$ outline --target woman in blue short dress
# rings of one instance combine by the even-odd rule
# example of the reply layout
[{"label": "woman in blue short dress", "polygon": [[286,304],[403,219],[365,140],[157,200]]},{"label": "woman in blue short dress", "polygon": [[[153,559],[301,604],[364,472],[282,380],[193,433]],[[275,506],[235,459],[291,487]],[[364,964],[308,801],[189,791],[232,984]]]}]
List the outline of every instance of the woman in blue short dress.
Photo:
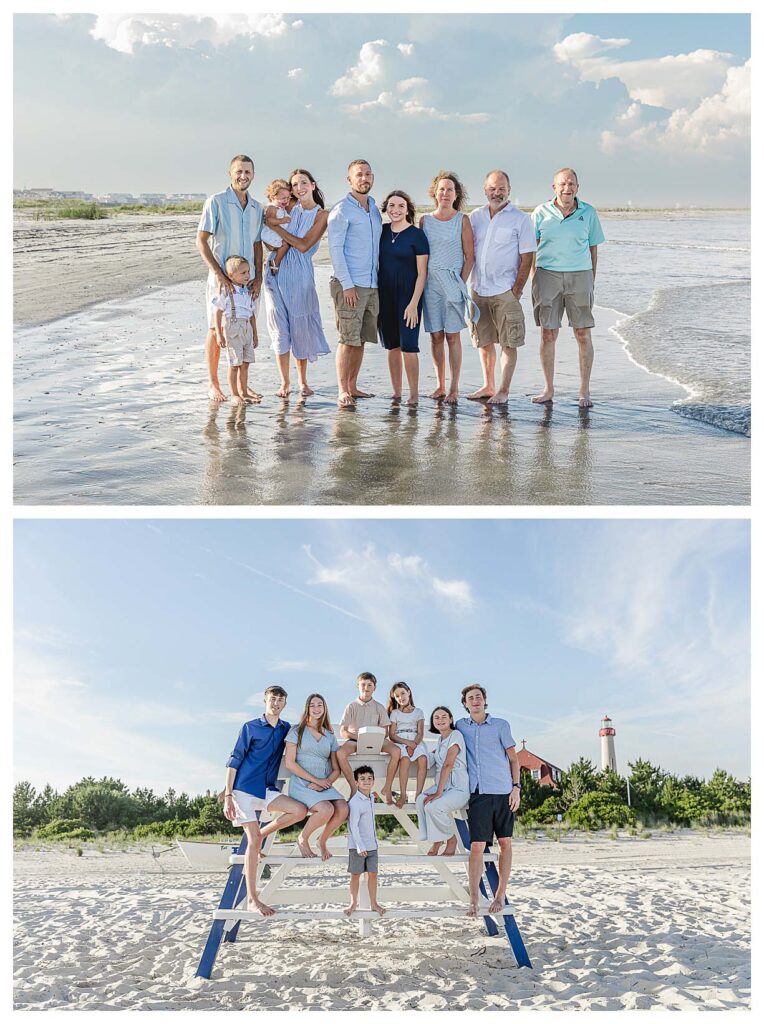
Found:
[{"label": "woman in blue short dress", "polygon": [[389,216],[391,223],[383,225],[379,253],[378,290],[379,302],[378,331],[381,343],[388,353],[388,362],[394,401],[401,400],[403,367],[409,384],[408,406],[418,405],[419,349],[418,340],[423,294],[427,273],[429,243],[423,231],[414,225],[415,207],[410,197],[404,191],[394,190],[387,196],[381,205],[381,211]]},{"label": "woman in blue short dress", "polygon": [[331,726],[326,702],[320,694],[311,694],[307,700],[300,722],[292,728],[286,738],[285,757],[287,767],[292,774],[289,783],[289,796],[308,807],[308,819],[297,841],[298,850],[303,857],[316,857],[310,846],[309,837],[321,827],[318,843],[322,859],[327,860],[331,857],[326,845],[329,838],[348,817],[348,803],[332,784],[341,776],[336,754],[338,743]]},{"label": "woman in blue short dress", "polygon": [[297,368],[300,395],[304,398],[314,393],[307,382],[307,365],[330,351],[322,326],[312,260],[327,226],[328,214],[324,208],[324,197],[312,175],[304,169],[297,169],[289,176],[289,183],[298,202],[291,211],[289,221],[267,220],[268,226],[290,245],[276,273],[272,252],[268,257],[264,271],[264,282],[267,325],[272,338],[271,347],[276,355],[281,382],[277,395],[286,398],[290,392],[289,370],[290,356],[294,356]]},{"label": "woman in blue short dress", "polygon": [[[437,387],[430,397],[451,404],[457,403],[462,356],[460,331],[465,328],[465,311],[473,319],[478,314],[470,300],[466,282],[474,264],[474,241],[469,217],[462,212],[468,196],[464,187],[454,171],[440,171],[433,180],[428,193],[436,204],[434,212],[422,216],[419,225],[427,236],[430,246],[430,258],[423,302],[424,328],[431,336],[432,356],[437,378]],[[446,344],[450,371],[450,386],[446,390]]]}]

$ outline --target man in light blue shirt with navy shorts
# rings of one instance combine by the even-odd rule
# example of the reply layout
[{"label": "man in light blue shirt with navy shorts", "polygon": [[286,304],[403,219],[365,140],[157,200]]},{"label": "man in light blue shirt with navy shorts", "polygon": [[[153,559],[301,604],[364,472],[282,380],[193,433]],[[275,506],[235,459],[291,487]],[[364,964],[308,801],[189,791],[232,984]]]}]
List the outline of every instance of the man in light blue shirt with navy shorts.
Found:
[{"label": "man in light blue shirt with navy shorts", "polygon": [[487,713],[486,690],[478,684],[470,684],[462,690],[461,701],[470,716],[456,721],[456,729],[464,736],[470,787],[470,795],[467,813],[470,838],[469,873],[470,908],[467,915],[476,916],[479,897],[479,886],[483,870],[485,849],[495,836],[499,847],[498,885],[488,912],[499,913],[504,906],[505,894],[511,870],[512,854],[511,840],[515,815],[520,805],[520,768],[509,724],[506,720],[493,717]]},{"label": "man in light blue shirt with navy shorts", "polygon": [[536,233],[537,247],[532,289],[535,322],[542,329],[540,354],[545,383],[544,390],[531,400],[537,404],[552,403],[554,394],[555,347],[564,308],[578,344],[580,377],[578,406],[583,409],[591,408],[590,379],[594,355],[590,329],[595,325],[592,312],[597,261],[597,247],[605,240],[596,209],[577,198],[579,186],[576,171],[566,167],[556,172],[553,179],[554,198],[536,208],[532,216]]}]

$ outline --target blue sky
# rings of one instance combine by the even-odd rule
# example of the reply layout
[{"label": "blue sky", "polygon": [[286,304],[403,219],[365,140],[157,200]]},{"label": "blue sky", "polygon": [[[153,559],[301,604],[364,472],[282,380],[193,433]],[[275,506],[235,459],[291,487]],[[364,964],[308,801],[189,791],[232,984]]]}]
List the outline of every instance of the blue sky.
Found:
[{"label": "blue sky", "polygon": [[332,15],[312,13],[219,15],[182,14],[16,15],[15,20],[15,186],[114,191],[214,191],[224,186],[228,157],[242,150],[255,157],[257,191],[295,166],[308,166],[333,200],[342,194],[347,161],[361,154],[374,164],[378,192],[402,186],[423,202],[428,182],[442,165],[462,174],[476,203],[485,171],[499,165],[510,171],[516,200],[529,206],[546,198],[553,171],[565,163],[577,167],[586,197],[599,204],[748,205],[750,193],[750,17],[744,14]]},{"label": "blue sky", "polygon": [[261,694],[268,682],[280,682],[291,695],[286,717],[294,722],[309,691],[324,693],[335,722],[352,696],[358,671],[373,670],[384,698],[393,680],[406,679],[424,710],[444,701],[457,710],[459,690],[469,681],[487,686],[492,712],[508,717],[516,740],[562,767],[582,755],[599,763],[598,722],[606,712],[614,720],[619,767],[641,755],[674,772],[708,775],[719,765],[744,778],[749,776],[749,528],[743,521],[519,520],[159,520],[17,521],[15,525],[15,775],[39,786],[49,781],[60,788],[87,774],[118,776],[129,784],[199,792],[222,784],[225,761],[242,722],[261,713]]}]

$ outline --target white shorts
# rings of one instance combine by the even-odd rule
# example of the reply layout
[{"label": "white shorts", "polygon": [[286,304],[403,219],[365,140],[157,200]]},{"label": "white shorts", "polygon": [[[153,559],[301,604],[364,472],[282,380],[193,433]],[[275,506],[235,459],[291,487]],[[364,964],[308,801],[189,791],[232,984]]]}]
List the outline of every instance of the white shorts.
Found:
[{"label": "white shorts", "polygon": [[419,743],[415,749],[413,755],[409,755],[407,746],[404,744],[397,743],[395,744],[403,757],[409,757],[413,761],[422,756],[427,757],[428,753],[427,749],[423,743]]},{"label": "white shorts", "polygon": [[236,815],[233,821],[234,826],[240,827],[244,824],[259,820],[256,812],[267,810],[269,804],[278,797],[283,795],[279,790],[267,789],[265,797],[261,798],[245,792],[233,789],[232,793]]}]

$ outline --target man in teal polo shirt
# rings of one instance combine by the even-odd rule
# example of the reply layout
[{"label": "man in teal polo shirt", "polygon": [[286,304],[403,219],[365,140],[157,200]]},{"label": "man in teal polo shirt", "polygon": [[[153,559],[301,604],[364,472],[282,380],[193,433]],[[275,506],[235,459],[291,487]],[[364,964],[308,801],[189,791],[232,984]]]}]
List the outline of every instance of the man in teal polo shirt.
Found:
[{"label": "man in teal polo shirt", "polygon": [[531,400],[536,404],[552,403],[554,394],[555,347],[564,308],[578,344],[580,375],[579,408],[591,408],[590,378],[594,355],[591,333],[594,322],[592,311],[597,260],[597,247],[605,240],[596,209],[577,198],[579,186],[576,172],[571,168],[562,168],[553,176],[554,199],[538,206],[532,215],[537,239],[532,290],[535,323],[541,327],[540,355],[545,384],[544,390]]}]

